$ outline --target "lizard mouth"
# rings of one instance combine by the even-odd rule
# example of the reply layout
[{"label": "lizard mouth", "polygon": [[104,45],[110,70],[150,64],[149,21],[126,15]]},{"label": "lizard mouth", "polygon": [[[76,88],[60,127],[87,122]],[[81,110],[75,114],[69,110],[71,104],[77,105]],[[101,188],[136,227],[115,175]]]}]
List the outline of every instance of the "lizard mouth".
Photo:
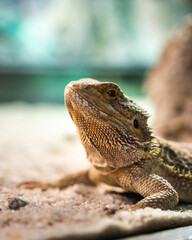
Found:
[{"label": "lizard mouth", "polygon": [[[71,83],[68,84],[65,89],[65,103],[69,111],[73,109],[74,110],[77,112],[85,113],[87,115],[94,115],[94,117],[100,116],[107,116],[115,119],[118,120],[118,119],[114,117],[114,116],[118,114],[118,113],[109,103],[107,109],[106,106],[106,102],[105,104],[104,102],[105,106],[102,107],[102,101],[99,101],[99,99],[95,97],[96,98],[90,98],[90,94],[84,91],[85,92],[81,92],[81,89],[78,88],[78,86],[74,85],[72,81]],[[103,109],[106,109],[104,112]],[[87,100],[88,98],[89,100],[89,101]],[[91,113],[93,112],[94,114]]]},{"label": "lizard mouth", "polygon": [[[85,119],[89,117],[90,118],[97,118],[101,119],[102,118],[106,118],[108,122],[110,117],[111,121],[111,125],[113,121],[119,122],[117,123],[121,125],[123,124],[116,118],[114,113],[110,113],[109,111],[105,111],[105,113],[100,105],[95,101],[87,101],[88,96],[85,95],[80,93],[81,92],[73,88],[73,85],[70,85],[66,87],[65,92],[65,103],[73,121],[75,121],[77,117],[81,116],[85,118]],[[113,112],[116,112],[114,109]]]}]

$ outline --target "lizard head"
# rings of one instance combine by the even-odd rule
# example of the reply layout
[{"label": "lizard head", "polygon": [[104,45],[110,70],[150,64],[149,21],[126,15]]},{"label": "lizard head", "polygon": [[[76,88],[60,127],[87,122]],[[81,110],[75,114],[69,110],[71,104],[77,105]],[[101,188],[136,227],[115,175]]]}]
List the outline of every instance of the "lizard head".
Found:
[{"label": "lizard head", "polygon": [[68,84],[65,90],[65,103],[70,115],[76,126],[83,145],[87,153],[88,158],[96,168],[106,168],[114,169],[130,165],[141,160],[152,139],[150,130],[147,124],[148,117],[147,113],[126,96],[123,93],[116,84],[108,82],[101,82],[91,79],[82,79],[78,81],[74,81]]}]

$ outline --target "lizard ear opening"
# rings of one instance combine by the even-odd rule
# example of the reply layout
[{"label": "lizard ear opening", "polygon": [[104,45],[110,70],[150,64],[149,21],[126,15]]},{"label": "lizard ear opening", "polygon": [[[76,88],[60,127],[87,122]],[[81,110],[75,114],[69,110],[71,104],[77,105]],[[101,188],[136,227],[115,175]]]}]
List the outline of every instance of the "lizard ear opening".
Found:
[{"label": "lizard ear opening", "polygon": [[138,129],[139,127],[139,123],[137,119],[135,119],[134,118],[133,123],[134,128]]}]

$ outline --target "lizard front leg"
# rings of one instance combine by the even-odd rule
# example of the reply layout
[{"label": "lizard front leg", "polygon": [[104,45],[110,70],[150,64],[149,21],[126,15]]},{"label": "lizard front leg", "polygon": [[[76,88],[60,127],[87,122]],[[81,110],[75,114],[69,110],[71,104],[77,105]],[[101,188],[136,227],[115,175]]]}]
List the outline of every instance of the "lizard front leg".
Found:
[{"label": "lizard front leg", "polygon": [[143,208],[148,207],[166,209],[171,209],[177,205],[179,200],[178,195],[178,194],[168,181],[157,175],[153,174],[148,174],[143,172],[137,167],[132,167],[132,169],[128,169],[124,168],[116,172],[119,185],[126,190],[138,193],[145,198],[143,199],[133,206],[130,209],[135,210],[139,208]]},{"label": "lizard front leg", "polygon": [[48,189],[49,188],[57,188],[61,189],[75,184],[78,183],[80,183],[88,185],[94,185],[94,183],[90,178],[89,170],[85,170],[77,173],[71,174],[69,174],[65,176],[59,180],[54,182],[46,183],[38,181],[26,181],[19,184],[18,187],[23,187],[29,189],[40,188],[44,190]]}]

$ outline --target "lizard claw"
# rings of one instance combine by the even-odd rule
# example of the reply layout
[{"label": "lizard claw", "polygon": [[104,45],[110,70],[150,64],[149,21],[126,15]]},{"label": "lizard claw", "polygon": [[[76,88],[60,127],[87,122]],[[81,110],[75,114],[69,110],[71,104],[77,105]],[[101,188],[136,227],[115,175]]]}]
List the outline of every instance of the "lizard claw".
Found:
[{"label": "lizard claw", "polygon": [[44,183],[39,181],[24,181],[17,185],[18,188],[23,188],[30,189],[39,188],[43,190],[47,190],[49,188],[53,187],[53,185],[48,183]]}]

